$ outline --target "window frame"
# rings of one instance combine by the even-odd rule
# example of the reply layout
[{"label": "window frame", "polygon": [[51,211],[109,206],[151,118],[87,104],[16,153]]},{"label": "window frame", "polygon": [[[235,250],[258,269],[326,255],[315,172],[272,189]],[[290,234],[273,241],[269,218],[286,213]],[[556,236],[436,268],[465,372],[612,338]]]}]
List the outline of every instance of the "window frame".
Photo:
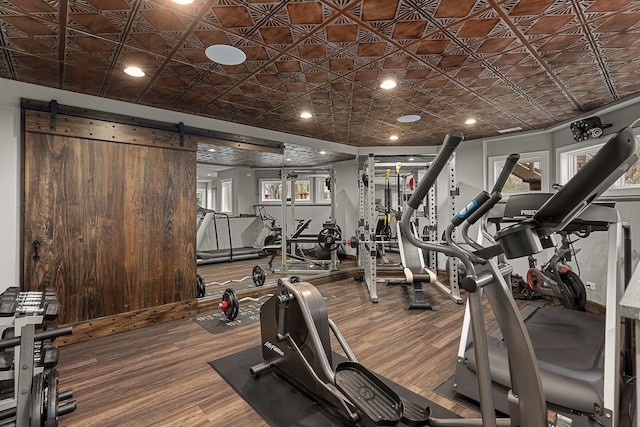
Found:
[{"label": "window frame", "polygon": [[[532,190],[528,192],[540,192],[544,193],[550,191],[550,177],[549,150],[542,150],[540,151],[536,151],[521,153],[518,163],[536,162],[540,162],[542,174],[541,179],[541,190]],[[502,169],[509,154],[489,156],[488,159],[487,178],[488,188],[492,188],[499,174]],[[510,193],[504,193],[504,195],[529,193],[527,192],[514,192]]]},{"label": "window frame", "polygon": [[315,191],[314,189],[315,203],[318,204],[331,204],[332,192],[326,189],[326,179],[321,178],[317,177],[314,178],[315,182]]},{"label": "window frame", "polygon": [[[575,161],[571,161],[577,156],[593,152],[593,154],[597,153],[602,146],[612,138],[616,134],[614,133],[595,140],[589,140],[567,145],[556,149],[556,181],[560,184],[564,184],[575,175],[577,171],[575,167]],[[623,198],[631,196],[640,196],[640,184],[632,184],[628,185],[624,183],[624,177],[621,177],[609,188],[602,194],[602,197],[613,198]],[[633,129],[640,149],[640,129]]]},{"label": "window frame", "polygon": [[[226,179],[220,179],[220,186],[221,190],[220,193],[220,213],[234,214],[233,213],[234,188],[233,182],[233,178]],[[226,191],[230,191],[229,198],[228,196],[230,206],[226,206],[227,204],[226,200],[227,198]]]},{"label": "window frame", "polygon": [[[267,193],[265,190],[267,185],[276,185],[280,188],[282,184],[282,180],[276,179],[259,179],[260,191],[260,203],[268,204],[273,203],[282,203],[282,198],[277,198],[267,197]],[[296,184],[303,183],[301,184],[307,183],[309,190],[307,197],[303,198],[296,198],[295,201],[297,203],[312,203],[313,191],[312,181],[309,179],[299,179],[301,180],[296,180]],[[291,181],[287,181],[287,193],[286,197],[289,198],[291,193]]]},{"label": "window frame", "polygon": [[282,186],[282,180],[278,179],[259,179],[260,191],[260,203],[281,203],[282,199],[281,197],[279,198],[271,197],[271,191],[266,191],[266,186],[275,185],[280,189],[280,193],[282,193],[281,184]]}]

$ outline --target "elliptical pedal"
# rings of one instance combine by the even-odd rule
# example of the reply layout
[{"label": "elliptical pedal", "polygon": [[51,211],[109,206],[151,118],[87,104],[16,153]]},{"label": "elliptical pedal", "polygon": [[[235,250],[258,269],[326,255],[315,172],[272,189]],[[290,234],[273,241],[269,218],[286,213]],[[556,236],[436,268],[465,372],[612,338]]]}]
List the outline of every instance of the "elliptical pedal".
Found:
[{"label": "elliptical pedal", "polygon": [[337,366],[335,374],[335,385],[359,410],[359,411],[375,425],[395,425],[399,423],[402,417],[403,407],[400,397],[376,376],[361,365],[353,362],[343,362]]}]

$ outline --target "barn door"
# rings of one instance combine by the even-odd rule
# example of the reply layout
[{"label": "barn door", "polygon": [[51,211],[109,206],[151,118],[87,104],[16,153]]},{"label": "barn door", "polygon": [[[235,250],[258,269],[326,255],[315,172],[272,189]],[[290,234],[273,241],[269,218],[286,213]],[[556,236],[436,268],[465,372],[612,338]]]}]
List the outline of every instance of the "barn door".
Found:
[{"label": "barn door", "polygon": [[[50,116],[46,113],[24,110],[23,160],[24,164],[22,271],[24,290],[39,290],[45,287],[56,287],[64,307],[58,323],[71,323],[195,298],[196,282],[195,247],[195,149],[174,148],[158,142],[159,131],[147,140],[140,130],[107,122],[58,115],[56,130],[50,130]],[[122,143],[133,139],[136,143]]]}]

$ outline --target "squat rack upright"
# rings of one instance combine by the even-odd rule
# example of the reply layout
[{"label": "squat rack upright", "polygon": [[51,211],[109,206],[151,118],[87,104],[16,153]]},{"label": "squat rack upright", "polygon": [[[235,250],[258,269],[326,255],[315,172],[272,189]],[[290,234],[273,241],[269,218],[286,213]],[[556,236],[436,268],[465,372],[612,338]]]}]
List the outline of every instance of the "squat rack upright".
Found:
[{"label": "squat rack upright", "polygon": [[[385,242],[376,235],[377,216],[375,190],[375,175],[376,165],[374,153],[366,156],[358,156],[357,161],[359,197],[359,218],[357,226],[358,254],[358,266],[364,269],[363,277],[368,289],[372,303],[378,301],[377,288],[377,282],[389,282],[388,279],[378,278],[378,244]],[[433,285],[457,303],[462,305],[463,301],[460,296],[458,270],[458,260],[454,258],[448,258],[449,286],[439,281],[435,281]],[[427,223],[425,236],[429,242],[438,242],[437,203],[437,191],[434,185],[428,192],[428,204],[425,208]],[[448,190],[449,210],[452,216],[457,212],[455,206],[455,197],[460,193],[456,185],[455,164],[455,156],[448,161]],[[428,257],[428,267],[435,272],[438,265],[437,253],[431,251]]]}]

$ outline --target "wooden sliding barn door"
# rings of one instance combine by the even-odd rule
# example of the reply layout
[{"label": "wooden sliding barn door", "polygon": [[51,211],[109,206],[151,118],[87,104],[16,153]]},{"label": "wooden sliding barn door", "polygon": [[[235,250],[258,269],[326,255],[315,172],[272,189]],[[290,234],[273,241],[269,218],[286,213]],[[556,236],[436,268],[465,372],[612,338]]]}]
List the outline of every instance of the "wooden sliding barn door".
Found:
[{"label": "wooden sliding barn door", "polygon": [[23,213],[23,289],[38,290],[48,287],[56,287],[63,306],[59,324],[72,323],[195,298],[196,284],[195,242],[196,220],[195,209],[196,147],[183,147],[177,141],[175,132],[148,129],[85,118],[57,115],[55,129],[51,129],[49,113],[25,109],[23,113],[24,206]]}]

